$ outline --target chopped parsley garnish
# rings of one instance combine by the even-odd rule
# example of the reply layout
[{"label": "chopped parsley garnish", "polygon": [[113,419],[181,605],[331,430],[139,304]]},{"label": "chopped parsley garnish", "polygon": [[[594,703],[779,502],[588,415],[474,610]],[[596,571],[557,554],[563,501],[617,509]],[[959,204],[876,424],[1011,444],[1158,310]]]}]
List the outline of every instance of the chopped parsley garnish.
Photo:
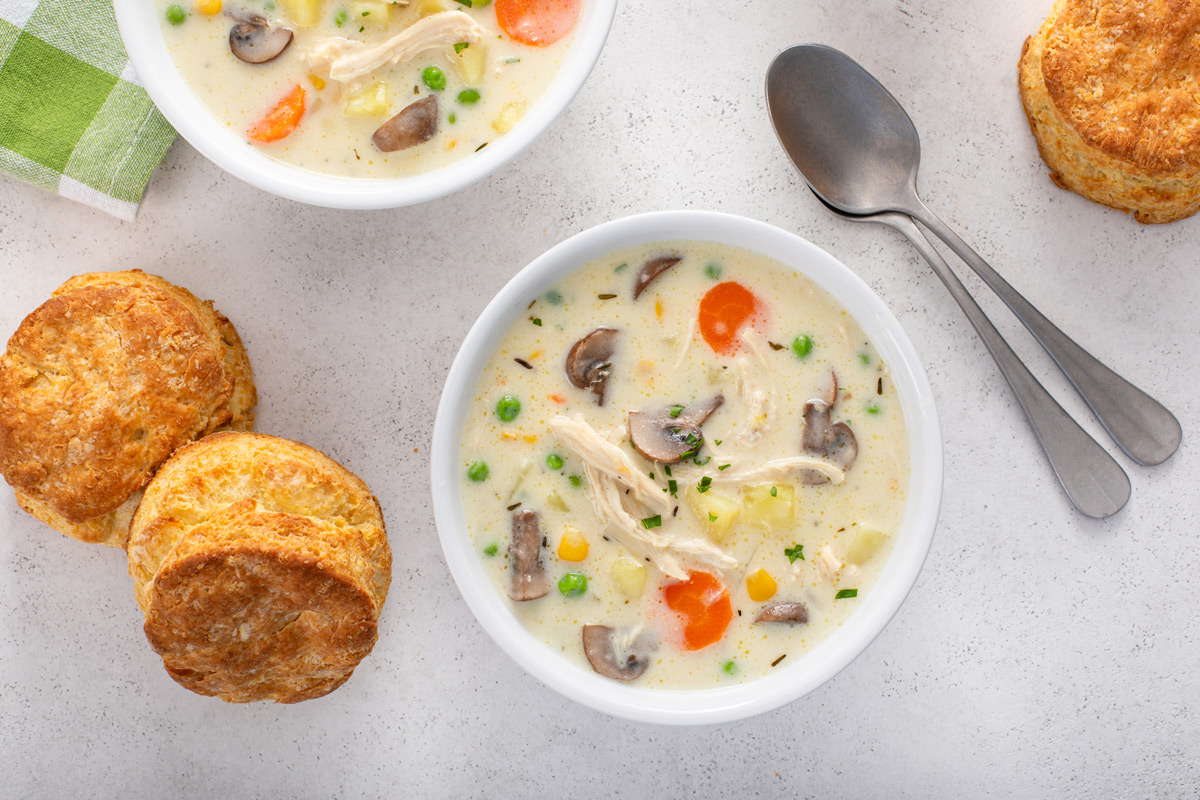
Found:
[{"label": "chopped parsley garnish", "polygon": [[541,318],[537,317],[532,317],[531,315],[530,320],[535,326],[542,326],[542,322]]},{"label": "chopped parsley garnish", "polygon": [[707,277],[713,280],[716,280],[720,278],[722,274],[722,266],[714,262],[712,262],[705,266],[705,273]]},{"label": "chopped parsley garnish", "polygon": [[711,512],[710,513],[709,511],[708,516],[710,522],[715,522],[718,518],[719,517]]},{"label": "chopped parsley garnish", "polygon": [[614,268],[614,272],[618,273],[622,271],[628,267],[628,263],[623,263]]},{"label": "chopped parsley garnish", "polygon": [[874,402],[872,402],[865,407],[865,411],[869,414],[874,415],[878,415],[880,412],[880,408],[878,404]]},{"label": "chopped parsley garnish", "polygon": [[456,54],[460,53],[469,47],[469,42],[458,42],[453,45],[454,50]]},{"label": "chopped parsley garnish", "polygon": [[722,440],[716,439],[718,440],[714,440],[714,443],[716,446],[720,446],[722,444]]},{"label": "chopped parsley garnish", "polygon": [[668,465],[663,465],[664,471],[665,473],[669,478],[672,474],[671,467]]},{"label": "chopped parsley garnish", "polygon": [[803,554],[803,544],[794,544],[792,547],[784,549],[784,554],[789,558],[789,563],[793,563],[797,560],[806,560]]},{"label": "chopped parsley garnish", "polygon": [[730,464],[724,464],[718,466],[718,471],[722,471],[730,467],[732,465]]},{"label": "chopped parsley garnish", "polygon": [[858,594],[858,589],[842,589],[837,592],[835,596],[835,600],[841,599],[856,598]]},{"label": "chopped parsley garnish", "polygon": [[570,475],[568,478],[569,482],[573,487],[577,488],[582,485],[582,480],[581,476],[577,475]]},{"label": "chopped parsley garnish", "polygon": [[712,482],[712,478],[708,476],[703,476],[701,479],[697,487],[697,491],[701,493],[705,493],[709,489]]},{"label": "chopped parsley garnish", "polygon": [[498,545],[494,542],[486,546],[483,551],[486,556],[491,557],[495,556],[498,551]]},{"label": "chopped parsley garnish", "polygon": [[653,529],[661,526],[662,522],[661,515],[654,515],[654,516],[642,519],[641,523],[645,529]]},{"label": "chopped parsley garnish", "polygon": [[870,365],[870,355],[866,353],[860,353],[858,356],[861,362],[865,365]]},{"label": "chopped parsley garnish", "polygon": [[669,479],[668,482],[668,487],[669,491],[672,496],[677,496],[678,484],[675,479]]},{"label": "chopped parsley garnish", "polygon": [[769,493],[772,497],[776,497],[778,495],[778,491],[776,486],[772,486]]},{"label": "chopped parsley garnish", "polygon": [[348,16],[347,11],[343,9],[343,10],[338,11],[334,18],[335,25],[338,27],[342,27],[347,20]]},{"label": "chopped parsley garnish", "polygon": [[505,63],[510,64],[518,63],[522,60],[518,57],[506,58]]},{"label": "chopped parsley garnish", "polygon": [[678,418],[680,414],[685,407],[681,405],[677,404],[671,406],[669,411],[670,417],[674,418]]},{"label": "chopped parsley garnish", "polygon": [[722,667],[722,671],[729,675],[733,675],[737,673],[738,667],[735,661],[731,660],[725,663]]}]

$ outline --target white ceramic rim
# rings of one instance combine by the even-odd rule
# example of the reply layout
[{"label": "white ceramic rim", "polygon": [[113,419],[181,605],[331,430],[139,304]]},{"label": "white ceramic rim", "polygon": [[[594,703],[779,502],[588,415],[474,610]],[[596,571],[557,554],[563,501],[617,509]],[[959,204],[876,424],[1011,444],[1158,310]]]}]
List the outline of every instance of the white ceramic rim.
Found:
[{"label": "white ceramic rim", "polygon": [[422,203],[456,192],[488,176],[505,166],[547,130],[580,90],[599,57],[614,18],[617,0],[587,0],[575,30],[575,38],[559,71],[545,92],[511,131],[493,141],[481,151],[436,171],[411,177],[388,179],[347,178],[321,174],[286,164],[263,154],[210,114],[177,71],[163,40],[155,4],[149,0],[113,0],[118,25],[130,62],[153,101],[175,130],[203,155],[234,176],[273,194],[313,205],[345,209],[382,209]]},{"label": "white ceramic rim", "polygon": [[[432,443],[432,491],[435,516],[445,557],[464,598],[482,626],[511,658],[555,691],[594,709],[631,720],[680,725],[697,725],[734,721],[780,707],[818,688],[862,653],[894,616],[915,583],[930,547],[940,505],[943,469],[941,433],[932,391],[914,348],[895,317],[868,285],[831,255],[798,236],[762,222],[723,213],[696,211],[668,211],[631,216],[597,226],[558,244],[520,271],[490,302],[468,334],[451,367],[438,408]],[[911,474],[908,503],[895,546],[879,580],[847,623],[808,653],[793,659],[767,677],[734,686],[688,691],[638,688],[618,683],[578,668],[541,642],[522,626],[495,588],[467,534],[461,504],[462,465],[459,454],[462,427],[477,378],[503,332],[550,285],[587,262],[621,248],[658,240],[690,240],[720,242],[757,251],[807,275],[840,302],[857,320],[890,369],[903,409],[911,440]]]}]

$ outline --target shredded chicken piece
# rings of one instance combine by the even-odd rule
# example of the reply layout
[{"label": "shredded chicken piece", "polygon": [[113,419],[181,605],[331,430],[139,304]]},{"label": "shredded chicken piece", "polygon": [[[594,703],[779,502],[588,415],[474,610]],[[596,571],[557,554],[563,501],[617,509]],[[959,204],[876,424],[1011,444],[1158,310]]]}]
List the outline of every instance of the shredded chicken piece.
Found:
[{"label": "shredded chicken piece", "polygon": [[739,442],[751,447],[761,441],[769,428],[774,414],[774,404],[771,394],[756,378],[751,360],[745,356],[740,356],[735,361],[736,375],[736,387],[740,397],[747,408],[749,416],[748,426],[738,435]]},{"label": "shredded chicken piece", "polygon": [[690,349],[692,343],[695,338],[696,330],[698,323],[698,318],[693,315],[690,324],[688,332],[684,339],[684,342],[676,361],[672,368],[672,372],[677,372],[681,366]]},{"label": "shredded chicken piece", "polygon": [[[703,477],[709,477],[715,482],[757,483],[762,482],[773,482],[780,483],[794,480],[797,473],[803,470],[813,470],[829,478],[831,484],[840,484],[845,478],[845,472],[827,461],[809,456],[790,456],[771,460],[760,464],[743,464],[736,460],[714,458],[708,467],[698,468],[687,465],[678,465],[673,468],[675,477],[681,482],[696,483]],[[732,465],[723,470],[717,468],[725,464]]]},{"label": "shredded chicken piece", "polygon": [[826,545],[818,552],[816,562],[819,570],[824,578],[831,584],[836,583],[838,573],[844,565],[844,562],[835,554],[830,546]]},{"label": "shredded chicken piece", "polygon": [[304,56],[309,65],[316,69],[328,67],[331,80],[342,82],[353,81],[391,64],[409,60],[428,50],[450,46],[462,42],[475,43],[483,40],[489,33],[465,12],[455,10],[436,13],[423,18],[386,41],[374,46],[341,37],[330,37],[318,42]]},{"label": "shredded chicken piece", "polygon": [[687,573],[680,558],[686,558],[719,569],[729,569],[737,566],[738,561],[704,540],[670,536],[653,529],[647,529],[626,504],[637,503],[663,514],[670,513],[671,503],[665,492],[636,467],[631,458],[618,446],[593,429],[580,416],[573,419],[560,416],[551,421],[551,428],[562,443],[583,462],[590,495],[595,511],[615,540],[639,560],[648,562],[670,577],[685,580]]},{"label": "shredded chicken piece", "polygon": [[634,500],[661,514],[670,513],[672,506],[669,498],[659,485],[640,469],[625,450],[603,437],[578,414],[574,419],[559,415],[550,421],[550,428],[557,438],[589,467],[618,481],[630,490]]}]

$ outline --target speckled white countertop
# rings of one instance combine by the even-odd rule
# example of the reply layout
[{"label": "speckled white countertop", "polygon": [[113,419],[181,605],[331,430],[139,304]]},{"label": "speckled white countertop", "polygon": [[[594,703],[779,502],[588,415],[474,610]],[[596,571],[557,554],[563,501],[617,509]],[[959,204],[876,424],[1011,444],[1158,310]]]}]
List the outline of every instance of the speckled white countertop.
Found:
[{"label": "speckled white countertop", "polygon": [[[501,173],[455,196],[414,208],[368,213],[329,211],[276,199],[229,177],[178,140],[154,176],[137,222],[130,225],[10,180],[0,180],[0,335],[6,336],[69,275],[90,270],[138,267],[159,273],[214,301],[236,324],[249,348],[260,392],[258,428],[316,445],[358,472],[379,495],[387,516],[396,569],[378,644],[347,685],[326,698],[294,706],[234,706],[191,694],[172,683],[144,639],[122,552],[70,541],[21,513],[5,486],[0,497],[0,798],[453,797],[1195,797],[1200,780],[1200,404],[1195,387],[1200,335],[1200,219],[1150,228],[1054,188],[1039,161],[1016,96],[1015,73],[1022,40],[1037,28],[1051,0],[698,0],[682,4],[624,1],[600,63],[575,102],[544,138]],[[880,294],[903,322],[929,372],[945,431],[946,479],[940,525],[922,576],[898,616],[863,656],[822,688],[785,708],[745,722],[702,729],[670,729],[609,719],[546,690],[499,651],[463,604],[440,555],[428,494],[428,448],[440,387],[459,342],[488,299],[515,271],[553,244],[594,224],[635,212],[683,207],[745,214],[797,232],[841,258]],[[1000,375],[943,287],[892,231],[833,220],[809,196],[775,142],[763,107],[763,72],[776,51],[801,41],[824,41],[862,60],[907,107],[923,136],[922,190],[927,201],[1068,333],[1174,410],[1186,431],[1182,450],[1163,467],[1140,468],[1101,438],[1131,475],[1133,500],[1108,522],[1089,521],[1070,509]],[[1099,438],[1103,433],[1030,337],[971,276],[966,282],[1052,392]]]}]

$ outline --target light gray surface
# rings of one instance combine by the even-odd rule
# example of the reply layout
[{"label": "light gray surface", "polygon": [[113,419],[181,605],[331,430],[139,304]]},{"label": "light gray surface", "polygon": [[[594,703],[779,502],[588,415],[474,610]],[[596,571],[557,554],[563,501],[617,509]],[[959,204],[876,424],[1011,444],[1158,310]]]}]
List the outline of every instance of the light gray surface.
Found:
[{"label": "light gray surface", "polygon": [[[261,398],[257,428],[318,446],[356,471],[378,492],[387,516],[396,569],[378,646],[345,687],[323,699],[294,706],[234,706],[193,695],[173,684],[145,642],[122,553],[66,539],[21,513],[6,488],[0,499],[0,797],[415,797],[574,796],[901,797],[1195,797],[1200,780],[1200,583],[1197,365],[1200,219],[1150,228],[1054,188],[1038,158],[1016,96],[1015,67],[1023,38],[1037,28],[1050,0],[999,3],[959,0],[709,0],[680,4],[630,0],[621,7],[605,54],[577,100],[550,132],[504,172],[456,196],[413,209],[371,213],[332,212],[274,199],[221,173],[180,140],[155,175],[137,223],[127,224],[11,181],[0,180],[0,334],[7,335],[68,276],[93,269],[144,267],[211,299],[237,324],[252,357]],[[906,327],[928,369],[944,424],[947,475],[940,525],[923,575],[899,615],[865,654],[826,686],[788,707],[746,722],[705,729],[663,729],[608,719],[551,693],[504,657],[465,608],[441,558],[428,497],[428,446],[439,389],[458,344],[491,295],[520,267],[562,238],[603,221],[635,212],[683,207],[750,215],[797,232],[838,256],[881,294]],[[774,140],[764,109],[761,79],[774,52],[800,41],[824,41],[857,57],[903,102],[923,135],[922,192],[929,204],[1069,334],[1175,411],[1184,426],[1184,448],[1161,468],[1139,468],[1106,441],[1134,482],[1130,506],[1106,523],[1073,513],[991,360],[937,279],[894,232],[833,220],[808,196]],[[1070,412],[1098,437],[1104,434],[1025,332],[965,274],[998,325]]]}]

